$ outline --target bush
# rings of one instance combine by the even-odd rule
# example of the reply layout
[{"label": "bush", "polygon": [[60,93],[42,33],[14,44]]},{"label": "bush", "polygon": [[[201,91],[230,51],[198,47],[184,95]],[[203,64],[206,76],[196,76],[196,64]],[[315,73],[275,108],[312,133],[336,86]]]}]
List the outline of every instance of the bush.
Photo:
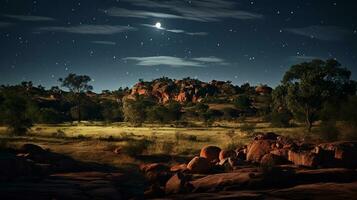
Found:
[{"label": "bush", "polygon": [[290,120],[292,119],[292,115],[288,112],[277,112],[275,111],[271,113],[271,124],[273,127],[277,127],[281,128],[286,127],[291,127]]},{"label": "bush", "polygon": [[30,114],[31,102],[23,96],[16,94],[8,94],[4,96],[4,99],[1,106],[0,107],[0,118],[3,123],[7,126],[10,133],[14,135],[25,135],[32,126],[32,121],[30,117]]},{"label": "bush", "polygon": [[336,122],[334,121],[323,121],[320,125],[320,126],[317,131],[319,138],[325,141],[326,141],[330,142],[338,140],[340,133],[336,126]]}]

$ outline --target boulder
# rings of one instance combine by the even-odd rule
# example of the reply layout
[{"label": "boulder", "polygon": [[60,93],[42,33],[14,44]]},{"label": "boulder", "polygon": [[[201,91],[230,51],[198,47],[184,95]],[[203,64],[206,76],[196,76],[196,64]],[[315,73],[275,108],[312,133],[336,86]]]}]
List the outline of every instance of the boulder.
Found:
[{"label": "boulder", "polygon": [[261,160],[260,163],[262,165],[270,166],[279,165],[285,164],[288,161],[285,158],[271,153],[264,155]]},{"label": "boulder", "polygon": [[207,146],[203,148],[202,148],[200,153],[200,157],[206,158],[209,162],[215,162],[219,161],[219,155],[221,151],[222,150],[218,147],[214,146]]},{"label": "boulder", "polygon": [[272,151],[271,145],[276,142],[273,140],[255,140],[248,146],[247,153],[247,160],[249,161],[256,162],[260,162],[261,158],[266,154],[270,153],[271,149]]},{"label": "boulder", "polygon": [[171,166],[170,171],[173,172],[183,172],[189,169],[187,169],[187,164],[179,164]]},{"label": "boulder", "polygon": [[149,164],[144,164],[140,166],[140,168],[143,172],[145,176],[146,179],[152,183],[157,183],[161,185],[166,183],[166,182],[171,176],[170,168],[166,165],[161,163],[153,163]]},{"label": "boulder", "polygon": [[188,163],[187,168],[188,169],[193,173],[204,174],[204,173],[208,173],[210,169],[210,165],[211,165],[207,158],[201,157],[196,156]]},{"label": "boulder", "polygon": [[231,150],[221,150],[221,152],[219,154],[219,160],[221,161],[227,158],[235,158],[237,155],[235,151]]},{"label": "boulder", "polygon": [[284,149],[285,148],[281,149],[275,149],[270,152],[270,154],[273,154],[281,157],[285,159],[286,160],[288,160],[288,155],[289,149]]},{"label": "boulder", "polygon": [[262,133],[257,135],[254,139],[255,140],[278,140],[276,139],[280,136],[272,132],[268,132],[266,133]]},{"label": "boulder", "polygon": [[246,157],[247,153],[246,155],[247,150],[245,149],[238,151],[237,154],[236,158],[242,160],[246,160],[246,159],[247,155]]},{"label": "boulder", "polygon": [[317,154],[309,151],[300,152],[296,152],[292,150],[289,150],[288,155],[288,160],[292,162],[296,165],[310,167],[316,167],[320,164],[319,159]]},{"label": "boulder", "polygon": [[168,180],[165,186],[165,193],[168,194],[173,194],[190,192],[192,190],[192,186],[189,182],[190,178],[181,173],[177,173]]}]

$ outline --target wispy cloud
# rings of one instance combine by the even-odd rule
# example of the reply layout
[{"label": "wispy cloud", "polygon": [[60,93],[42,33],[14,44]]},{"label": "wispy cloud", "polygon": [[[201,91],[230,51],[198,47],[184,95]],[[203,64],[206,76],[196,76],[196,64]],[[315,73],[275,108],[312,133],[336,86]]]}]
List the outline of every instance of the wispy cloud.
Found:
[{"label": "wispy cloud", "polygon": [[183,58],[168,56],[154,56],[150,57],[127,57],[122,59],[125,60],[130,60],[138,62],[135,64],[142,66],[157,66],[161,65],[173,67],[204,67],[208,65],[206,64],[216,64],[223,65],[227,64],[224,60],[219,58],[213,57],[206,57],[187,59],[189,58]]},{"label": "wispy cloud", "polygon": [[295,62],[304,62],[313,60],[320,59],[324,60],[324,58],[316,56],[308,56],[304,55],[300,55],[298,56],[290,56],[289,59],[290,61]]},{"label": "wispy cloud", "polygon": [[146,24],[141,24],[144,26],[158,29],[169,32],[174,33],[180,34],[184,34],[194,36],[204,36],[209,34],[206,32],[189,32],[184,30],[178,29],[167,29],[163,27],[158,28],[154,25]]},{"label": "wispy cloud", "polygon": [[73,26],[67,27],[58,26],[42,27],[37,30],[40,31],[61,32],[69,33],[82,34],[103,35],[107,35],[125,32],[131,31],[135,31],[137,29],[136,28],[128,26],[123,26],[117,25],[119,26],[103,25],[81,25],[77,26]]},{"label": "wispy cloud", "polygon": [[349,35],[349,31],[343,28],[334,26],[321,26],[317,25],[315,26],[311,26],[299,28],[291,28],[285,29],[285,30],[294,34],[295,34],[311,38],[311,39],[315,39],[327,41],[334,41],[343,40],[345,37]]},{"label": "wispy cloud", "polygon": [[92,41],[90,42],[96,44],[109,45],[116,45],[116,42],[110,41]]},{"label": "wispy cloud", "polygon": [[11,18],[16,19],[22,21],[53,21],[56,19],[49,17],[41,16],[25,15],[2,15],[9,18]]},{"label": "wispy cloud", "polygon": [[235,9],[236,7],[236,3],[231,1],[223,0],[197,0],[188,2],[180,0],[165,1],[141,0],[123,0],[135,6],[143,7],[153,9],[162,8],[168,11],[166,12],[156,12],[145,10],[132,10],[120,8],[110,8],[104,12],[111,16],[122,17],[146,18],[153,17],[157,18],[172,19],[181,19],[204,22],[217,21],[227,18],[246,20],[251,19],[259,19],[263,18],[263,15],[247,11],[239,10]]}]

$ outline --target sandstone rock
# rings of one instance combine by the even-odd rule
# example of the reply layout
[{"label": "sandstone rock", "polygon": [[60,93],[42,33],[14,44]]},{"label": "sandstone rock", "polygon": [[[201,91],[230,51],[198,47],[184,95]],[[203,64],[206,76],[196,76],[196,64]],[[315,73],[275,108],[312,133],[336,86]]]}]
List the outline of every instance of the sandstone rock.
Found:
[{"label": "sandstone rock", "polygon": [[283,157],[270,153],[265,155],[264,155],[261,160],[260,163],[263,165],[271,166],[285,164],[287,160]]},{"label": "sandstone rock", "polygon": [[187,167],[192,173],[196,173],[200,174],[201,173],[203,174],[209,172],[210,168],[210,163],[206,158],[202,157],[198,157],[196,156],[188,163]]},{"label": "sandstone rock", "polygon": [[241,150],[237,152],[237,157],[236,155],[237,159],[243,160],[246,160],[247,158],[247,153],[246,155],[247,149],[242,149],[244,150]]},{"label": "sandstone rock", "polygon": [[303,166],[312,167],[316,167],[320,164],[319,159],[316,153],[311,152],[307,151],[303,152],[297,152],[290,150],[289,149],[288,156],[288,160],[292,162],[296,165]]},{"label": "sandstone rock", "polygon": [[224,187],[229,186],[237,188],[245,189],[246,188],[254,188],[257,186],[262,184],[263,182],[262,174],[261,173],[249,172],[233,172],[231,173],[224,173],[209,175],[205,177],[192,181],[191,182],[194,188],[193,192],[206,192],[211,191],[209,192],[217,191],[221,190]]},{"label": "sandstone rock", "polygon": [[249,161],[256,162],[260,162],[261,158],[266,154],[270,153],[271,149],[272,151],[271,145],[275,142],[272,140],[255,140],[248,146],[247,153],[247,160]]},{"label": "sandstone rock", "polygon": [[168,180],[165,187],[165,193],[167,194],[171,194],[184,193],[188,192],[192,190],[192,186],[189,182],[190,178],[181,173],[177,173]]},{"label": "sandstone rock", "polygon": [[144,192],[145,199],[146,198],[154,198],[163,197],[165,193],[163,189],[163,188],[156,184],[152,185]]},{"label": "sandstone rock", "polygon": [[145,164],[140,166],[140,169],[144,172],[145,178],[149,181],[153,183],[157,183],[161,185],[166,183],[167,180],[171,177],[171,173],[169,168],[167,165],[160,163],[152,163],[150,164]]},{"label": "sandstone rock", "polygon": [[221,150],[219,154],[219,160],[221,161],[227,158],[235,158],[237,155],[235,151],[231,150]]},{"label": "sandstone rock", "polygon": [[200,157],[206,158],[209,162],[215,162],[219,161],[219,155],[221,151],[222,150],[218,147],[214,146],[207,146],[203,148],[202,148],[200,153]]},{"label": "sandstone rock", "polygon": [[275,149],[270,152],[270,153],[281,157],[285,159],[286,160],[288,160],[288,155],[289,149],[284,149],[284,148],[282,149]]},{"label": "sandstone rock", "polygon": [[173,166],[170,168],[171,173],[172,172],[183,172],[189,169],[187,169],[187,164],[178,164]]},{"label": "sandstone rock", "polygon": [[272,132],[268,132],[266,133],[262,133],[257,135],[254,139],[255,140],[278,140],[276,139],[280,136]]}]

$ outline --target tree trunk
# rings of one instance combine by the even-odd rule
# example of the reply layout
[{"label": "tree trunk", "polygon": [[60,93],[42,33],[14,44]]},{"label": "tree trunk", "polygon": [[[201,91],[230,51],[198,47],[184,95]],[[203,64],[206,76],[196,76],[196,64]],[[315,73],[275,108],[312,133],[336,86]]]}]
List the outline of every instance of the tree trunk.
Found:
[{"label": "tree trunk", "polygon": [[78,125],[80,123],[81,119],[81,104],[80,95],[79,93],[78,100]]},{"label": "tree trunk", "polygon": [[306,122],[306,127],[308,130],[308,132],[311,132],[312,126],[312,124],[309,110],[307,107],[305,114],[306,116],[305,115],[306,119],[305,118]]}]

